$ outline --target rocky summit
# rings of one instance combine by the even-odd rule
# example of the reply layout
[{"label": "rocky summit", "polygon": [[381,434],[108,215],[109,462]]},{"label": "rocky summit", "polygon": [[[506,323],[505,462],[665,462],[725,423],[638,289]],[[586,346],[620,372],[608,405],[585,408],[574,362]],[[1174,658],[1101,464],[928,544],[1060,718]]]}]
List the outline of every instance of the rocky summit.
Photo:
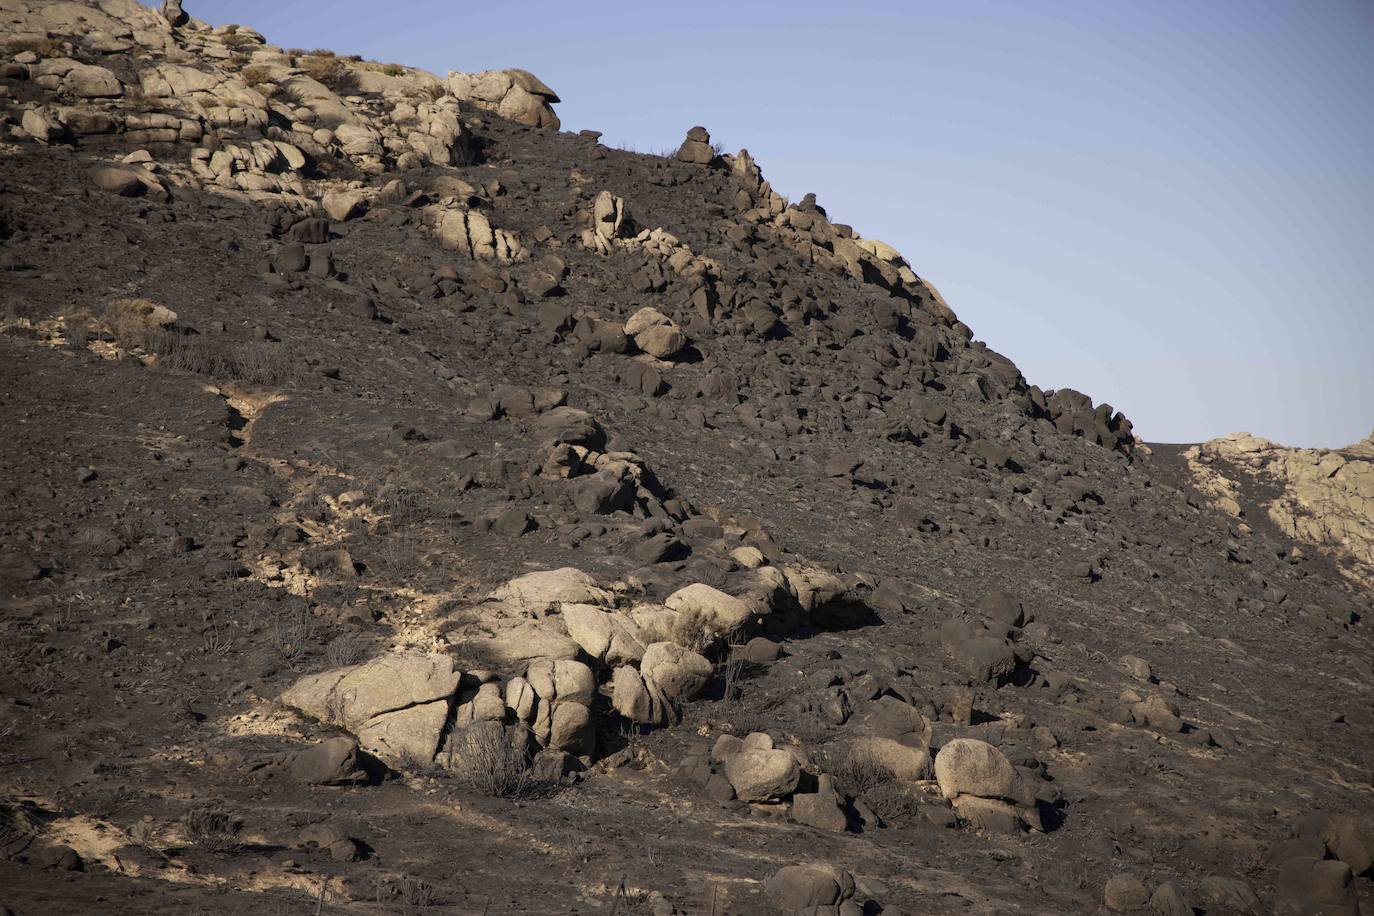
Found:
[{"label": "rocky summit", "polygon": [[248,26],[209,27],[181,2],[0,0],[0,507],[0,913],[904,914],[951,913],[1343,914],[1374,913],[1374,441],[1336,451],[1293,450],[1244,434],[1189,447],[1142,443],[1123,414],[1074,389],[1043,390],[980,341],[904,254],[831,218],[814,196],[786,198],[747,151],[727,152],[692,124],[669,156],[639,155],[560,128],[557,93],[525,69],[446,74],[269,44]]}]

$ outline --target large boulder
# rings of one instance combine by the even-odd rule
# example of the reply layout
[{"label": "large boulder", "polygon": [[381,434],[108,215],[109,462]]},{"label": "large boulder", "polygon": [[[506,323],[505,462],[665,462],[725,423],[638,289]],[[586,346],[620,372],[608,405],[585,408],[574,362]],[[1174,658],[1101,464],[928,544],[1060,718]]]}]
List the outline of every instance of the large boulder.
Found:
[{"label": "large boulder", "polygon": [[849,748],[848,754],[852,761],[866,768],[877,770],[895,779],[906,781],[926,779],[930,774],[930,755],[927,747],[902,743],[891,738],[876,736],[863,736],[854,739]]},{"label": "large boulder", "polygon": [[366,198],[359,190],[338,190],[325,193],[321,200],[321,205],[330,218],[337,222],[344,222],[362,214],[366,209]]},{"label": "large boulder", "polygon": [[541,613],[558,604],[569,603],[609,606],[611,602],[611,594],[597,585],[594,577],[572,566],[556,569],[529,573],[510,580],[493,591],[490,596],[494,600],[515,604],[532,611]]},{"label": "large boulder", "polygon": [[634,340],[639,349],[658,359],[670,359],[687,346],[688,338],[674,322],[661,312],[651,307],[645,307],[640,309],[631,316],[624,326],[624,333]]},{"label": "large boulder", "polygon": [[745,801],[773,801],[786,798],[796,790],[800,780],[800,766],[795,756],[788,751],[769,747],[747,747],[727,757],[724,761],[725,774],[739,799]]},{"label": "large boulder", "polygon": [[970,738],[958,738],[947,743],[940,750],[935,759],[935,776],[944,797],[951,800],[963,794],[989,798],[1002,798],[1033,805],[1034,800],[1014,768],[1001,751],[986,742]]},{"label": "large boulder", "polygon": [[575,640],[587,655],[598,662],[613,666],[639,662],[644,657],[645,647],[643,636],[632,620],[620,613],[611,613],[590,604],[563,604],[561,612],[562,618],[571,638]]},{"label": "large boulder", "polygon": [[1276,912],[1286,916],[1360,916],[1359,896],[1350,867],[1343,861],[1296,857],[1282,863],[1276,883]]},{"label": "large boulder", "polygon": [[123,95],[123,85],[111,70],[100,66],[77,63],[69,69],[62,78],[62,88],[73,95],[82,98],[116,98]]},{"label": "large boulder", "polygon": [[765,894],[776,909],[786,914],[836,912],[841,904],[854,896],[855,884],[853,876],[843,869],[825,865],[795,865],[781,868],[766,880],[764,888]]},{"label": "large boulder", "polygon": [[281,701],[325,722],[336,724],[354,733],[363,748],[390,762],[432,761],[437,750],[462,675],[446,655],[400,652],[384,655],[361,664],[337,668],[301,679],[281,695]]},{"label": "large boulder", "polygon": [[652,680],[646,679],[640,671],[627,664],[616,669],[612,679],[612,706],[617,713],[629,720],[636,723],[660,726],[671,724],[678,718],[675,705]]},{"label": "large boulder", "polygon": [[590,707],[598,683],[590,668],[579,661],[564,659],[537,659],[529,664],[524,677],[538,699],[531,728],[535,739],[543,746],[567,752],[576,756],[586,756],[593,753],[595,746],[595,726]]},{"label": "large boulder", "polygon": [[613,195],[608,191],[601,191],[595,199],[593,207],[593,227],[595,234],[606,240],[620,237],[625,226],[627,215],[624,199]]},{"label": "large boulder", "polygon": [[847,817],[844,810],[844,800],[835,789],[832,776],[824,773],[817,778],[817,789],[816,793],[793,794],[791,816],[798,823],[833,832],[843,832],[847,826]]},{"label": "large boulder", "polygon": [[464,638],[457,642],[465,658],[470,655],[482,665],[502,669],[512,669],[529,660],[539,658],[575,659],[581,650],[577,642],[563,633],[542,622],[533,620],[500,629],[492,635]]},{"label": "large boulder", "polygon": [[651,644],[645,649],[640,665],[640,670],[646,681],[652,682],[669,700],[678,701],[690,699],[699,693],[705,687],[713,672],[711,662],[701,655],[672,642],[657,642]]},{"label": "large boulder", "polygon": [[755,610],[751,604],[703,583],[694,583],[676,591],[665,599],[665,606],[678,613],[681,617],[698,620],[705,628],[719,634],[731,634],[745,629],[755,616]]}]

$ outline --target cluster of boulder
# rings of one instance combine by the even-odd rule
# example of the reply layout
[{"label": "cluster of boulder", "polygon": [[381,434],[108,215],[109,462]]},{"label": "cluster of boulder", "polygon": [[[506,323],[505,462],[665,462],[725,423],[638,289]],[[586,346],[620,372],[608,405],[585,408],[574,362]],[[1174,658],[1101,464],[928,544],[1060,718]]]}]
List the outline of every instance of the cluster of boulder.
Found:
[{"label": "cluster of boulder", "polygon": [[684,278],[707,279],[720,275],[720,265],[713,259],[699,255],[663,228],[644,228],[632,234],[634,223],[625,200],[606,191],[601,191],[594,199],[591,209],[585,215],[585,226],[580,236],[583,247],[607,256],[615,251],[640,252],[661,263],[674,273]]},{"label": "cluster of boulder", "polygon": [[[5,78],[27,80],[62,102],[23,103],[7,133],[45,143],[74,142],[95,148],[148,148],[161,156],[169,148],[191,147],[189,164],[163,163],[172,184],[201,185],[216,191],[310,211],[319,193],[315,185],[340,162],[368,174],[470,162],[478,155],[460,113],[465,104],[521,122],[557,130],[558,121],[550,106],[558,97],[533,75],[521,70],[451,73],[446,81],[419,70],[337,57],[327,52],[289,52],[266,43],[260,33],[238,26],[212,27],[187,15],[180,7],[159,12],[133,0],[110,0],[94,5],[17,0],[0,11],[11,47],[19,48],[3,66]],[[479,230],[465,248],[486,253]],[[516,248],[494,240],[492,258]]]},{"label": "cluster of boulder", "polygon": [[[700,695],[714,674],[714,665],[697,649],[762,628],[770,617],[790,628],[809,614],[824,620],[826,603],[846,599],[847,590],[834,575],[812,569],[761,565],[741,572],[740,597],[699,582],[679,589],[659,604],[643,603],[617,608],[616,594],[579,570],[568,568],[525,574],[495,589],[470,622],[449,630],[445,637],[456,655],[473,661],[461,671],[450,654],[399,650],[365,662],[304,677],[281,695],[282,702],[353,733],[363,750],[393,765],[451,760],[458,736],[473,727],[514,729],[541,748],[591,763],[596,754],[596,716],[599,709],[639,725],[666,726],[679,720],[681,704]],[[746,789],[740,797],[758,796],[757,786]],[[629,464],[611,455],[608,463]]]}]

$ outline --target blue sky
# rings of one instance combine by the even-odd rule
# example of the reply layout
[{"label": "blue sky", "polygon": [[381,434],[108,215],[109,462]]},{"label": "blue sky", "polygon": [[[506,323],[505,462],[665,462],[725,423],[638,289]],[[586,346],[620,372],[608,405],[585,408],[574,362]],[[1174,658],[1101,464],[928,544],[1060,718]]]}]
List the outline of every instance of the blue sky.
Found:
[{"label": "blue sky", "polygon": [[749,148],[776,189],[795,199],[814,191],[833,219],[896,246],[975,331],[1043,387],[1074,386],[1125,411],[1148,441],[1195,441],[1243,429],[1293,445],[1337,447],[1374,431],[1374,5],[1367,0],[1080,2],[901,2],[493,3],[254,0],[185,0],[189,13],[214,23],[242,22],[283,46],[325,47],[436,71],[524,66],[559,92],[564,129],[602,129],[605,142],[646,151],[676,147],[688,127],[702,123],[728,149]]}]

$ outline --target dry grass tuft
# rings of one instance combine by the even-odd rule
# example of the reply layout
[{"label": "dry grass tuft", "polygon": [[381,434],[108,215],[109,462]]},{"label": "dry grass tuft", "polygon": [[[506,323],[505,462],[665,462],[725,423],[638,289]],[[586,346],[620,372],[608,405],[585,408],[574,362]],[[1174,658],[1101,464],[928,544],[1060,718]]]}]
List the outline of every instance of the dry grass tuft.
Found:
[{"label": "dry grass tuft", "polygon": [[356,74],[346,63],[331,53],[326,56],[319,52],[312,52],[296,60],[296,66],[308,76],[340,95],[347,95],[356,92],[358,88]]},{"label": "dry grass tuft", "polygon": [[189,842],[198,848],[211,852],[225,854],[233,852],[240,848],[238,835],[241,825],[239,821],[225,809],[216,804],[211,803],[194,808],[184,816],[183,823]]},{"label": "dry grass tuft", "polygon": [[487,727],[480,724],[454,733],[449,740],[448,767],[459,784],[474,792],[492,797],[515,799],[546,798],[557,792],[558,785],[536,778],[532,772],[525,751],[510,740],[504,729]]}]

